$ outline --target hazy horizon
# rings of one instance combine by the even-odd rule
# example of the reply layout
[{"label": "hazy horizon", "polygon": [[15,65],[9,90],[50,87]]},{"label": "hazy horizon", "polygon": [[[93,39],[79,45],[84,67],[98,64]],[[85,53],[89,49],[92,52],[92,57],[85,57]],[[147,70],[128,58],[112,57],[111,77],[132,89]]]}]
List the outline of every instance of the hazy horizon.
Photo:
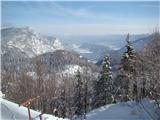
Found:
[{"label": "hazy horizon", "polygon": [[48,2],[40,1],[17,1],[19,2],[13,1],[2,1],[2,27],[11,26],[16,26],[20,27],[29,26],[35,30],[43,34],[48,35],[77,35],[75,36],[84,35],[97,35],[120,34],[124,34],[128,33],[135,34],[144,34],[152,32],[155,28],[159,27],[159,1],[142,2],[144,1],[138,2],[114,2],[109,2],[105,1],[101,2],[88,2],[90,1],[84,2],[68,2],[46,1]]}]

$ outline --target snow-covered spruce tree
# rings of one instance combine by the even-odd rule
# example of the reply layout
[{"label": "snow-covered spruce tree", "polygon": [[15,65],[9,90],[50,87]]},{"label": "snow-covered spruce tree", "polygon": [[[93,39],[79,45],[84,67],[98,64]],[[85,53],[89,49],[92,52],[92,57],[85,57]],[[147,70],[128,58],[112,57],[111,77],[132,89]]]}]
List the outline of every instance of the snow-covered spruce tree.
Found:
[{"label": "snow-covered spruce tree", "polygon": [[107,104],[108,103],[112,103],[113,101],[113,95],[112,97],[113,89],[113,85],[112,76],[111,69],[110,65],[109,56],[106,56],[103,61],[103,64],[100,78],[95,84],[95,107],[99,107]]},{"label": "snow-covered spruce tree", "polygon": [[66,116],[66,90],[65,81],[63,80],[61,84],[63,84],[61,86],[60,95],[59,102],[60,100],[59,111],[58,111],[60,115],[60,117],[65,118]]},{"label": "snow-covered spruce tree", "polygon": [[88,100],[89,95],[88,92],[88,83],[87,79],[85,79],[83,87],[84,87],[83,90],[84,88],[83,93],[83,105],[84,113],[83,111],[84,119],[86,119],[86,115],[88,111],[88,103],[89,105]]},{"label": "snow-covered spruce tree", "polygon": [[122,83],[121,81],[122,87],[121,86],[122,94],[122,101],[128,101],[130,99],[135,99],[133,98],[137,99],[137,84],[135,80],[134,81],[135,73],[135,63],[136,57],[134,51],[134,50],[131,43],[129,34],[128,33],[126,40],[127,43],[126,48],[127,49],[125,53],[123,55],[121,61],[120,68],[120,72],[122,79]]},{"label": "snow-covered spruce tree", "polygon": [[82,120],[83,118],[83,94],[82,96],[83,92],[83,89],[82,91],[83,87],[83,84],[80,73],[80,70],[78,69],[76,77],[75,93],[74,97],[75,111],[75,115],[78,115],[76,116]]}]

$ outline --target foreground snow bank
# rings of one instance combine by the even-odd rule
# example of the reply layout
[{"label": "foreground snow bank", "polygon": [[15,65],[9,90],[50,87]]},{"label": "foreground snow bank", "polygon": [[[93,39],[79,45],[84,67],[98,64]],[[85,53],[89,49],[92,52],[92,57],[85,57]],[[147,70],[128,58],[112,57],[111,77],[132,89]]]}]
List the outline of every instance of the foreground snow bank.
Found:
[{"label": "foreground snow bank", "polygon": [[130,101],[125,103],[113,104],[104,106],[95,110],[94,110],[87,114],[87,120],[160,120],[160,111],[157,109],[155,104],[148,99],[144,99],[138,103],[134,102],[135,101]]},{"label": "foreground snow bank", "polygon": [[[20,106],[19,108],[19,105],[12,102],[7,101],[7,100],[0,98],[1,108],[1,114],[0,119],[3,120],[28,120],[28,110],[26,107]],[[45,114],[42,115],[43,120],[66,120],[68,119],[64,119],[56,117],[51,115]],[[39,112],[32,110],[31,111],[31,115],[33,120],[38,120],[40,119],[38,115],[40,114]]]},{"label": "foreground snow bank", "polygon": [[[107,105],[94,110],[87,114],[87,120],[160,120],[160,110],[157,109],[155,104],[148,99],[146,99],[148,98],[144,99],[138,103],[137,103],[134,101],[124,102],[126,103],[113,104]],[[28,112],[27,108],[22,106],[20,108],[19,105],[12,102],[10,102],[4,99],[0,98],[1,106],[1,113],[0,120],[28,120]],[[69,120],[67,119],[60,118],[47,114],[43,114],[42,118],[44,119],[42,120]],[[32,110],[31,111],[31,115],[33,120],[39,120],[40,118],[38,116],[40,113],[36,111]]]}]

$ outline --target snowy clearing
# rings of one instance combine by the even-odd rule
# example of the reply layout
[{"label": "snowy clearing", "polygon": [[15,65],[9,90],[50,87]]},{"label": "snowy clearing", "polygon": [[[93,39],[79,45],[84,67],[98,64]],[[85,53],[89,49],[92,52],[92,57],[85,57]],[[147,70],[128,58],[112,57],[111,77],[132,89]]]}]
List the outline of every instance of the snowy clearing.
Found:
[{"label": "snowy clearing", "polygon": [[137,103],[133,101],[126,102],[122,103],[114,104],[107,105],[92,111],[87,115],[87,120],[159,120],[160,111],[158,111],[152,101],[151,103],[150,100],[146,98],[147,99],[143,99],[140,103]]}]

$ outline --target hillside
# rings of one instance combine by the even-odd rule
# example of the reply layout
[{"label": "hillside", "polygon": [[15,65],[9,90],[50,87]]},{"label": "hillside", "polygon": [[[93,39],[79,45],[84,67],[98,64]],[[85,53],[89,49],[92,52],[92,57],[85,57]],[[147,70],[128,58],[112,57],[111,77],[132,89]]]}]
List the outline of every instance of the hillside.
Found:
[{"label": "hillside", "polygon": [[[47,69],[47,70],[49,73],[53,71],[61,72],[67,70],[65,69],[69,69],[72,70],[72,66],[74,66],[78,65],[80,69],[84,69],[83,73],[84,72],[86,71],[85,68],[90,70],[88,71],[91,71],[91,74],[98,73],[99,69],[97,66],[89,62],[88,61],[86,58],[82,57],[78,54],[74,52],[70,52],[65,50],[58,50],[53,52],[43,54],[34,58],[33,57],[33,61],[39,60],[46,65]],[[76,72],[78,69],[77,67],[77,70],[73,70]]]}]

